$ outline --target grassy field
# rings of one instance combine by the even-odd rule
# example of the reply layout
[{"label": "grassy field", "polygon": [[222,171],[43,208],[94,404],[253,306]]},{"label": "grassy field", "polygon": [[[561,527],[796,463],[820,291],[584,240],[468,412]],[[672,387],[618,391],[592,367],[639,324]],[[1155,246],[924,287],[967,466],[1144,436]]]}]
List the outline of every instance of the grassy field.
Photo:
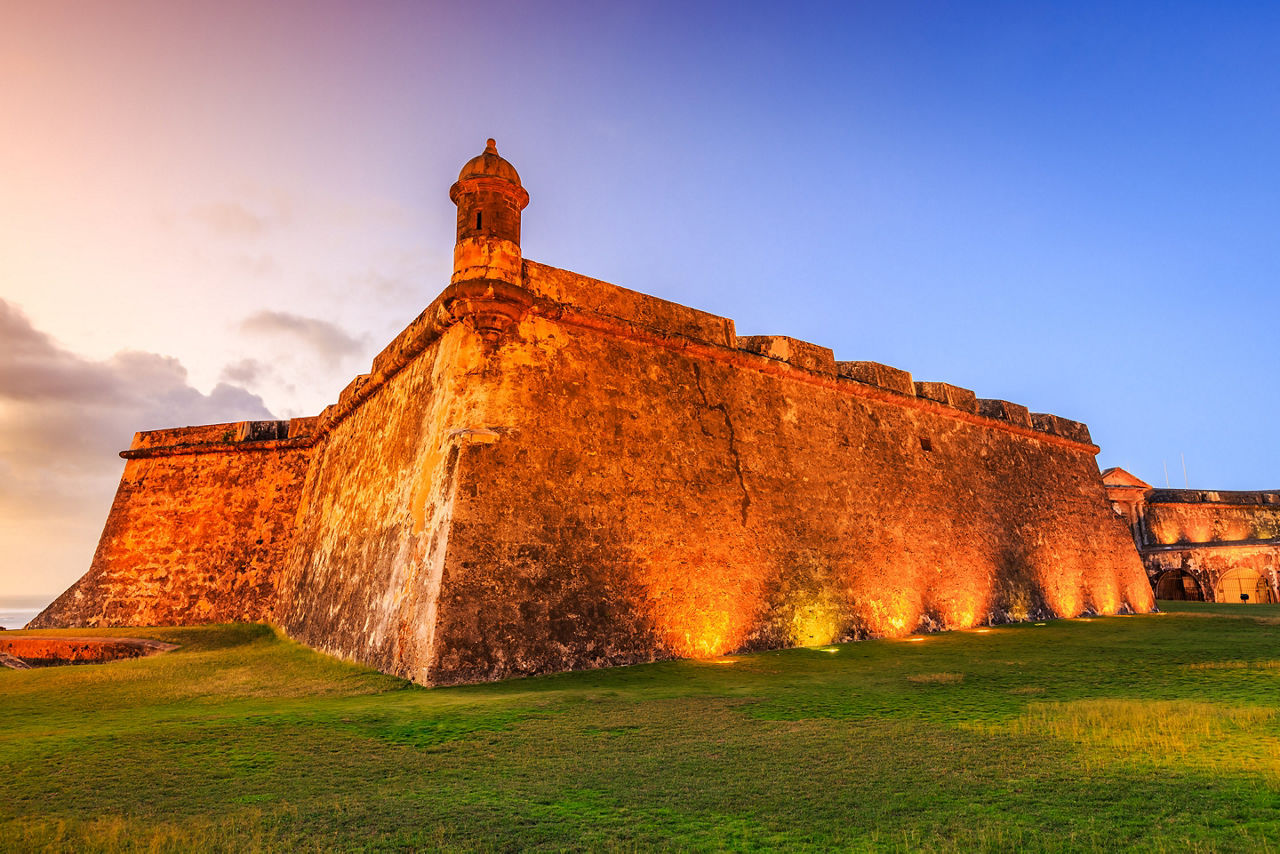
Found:
[{"label": "grassy field", "polygon": [[1171,614],[1056,622],[692,662],[676,662],[431,691],[311,652],[258,625],[149,630],[142,634],[183,645],[168,655],[104,665],[0,672],[0,850],[665,849],[1020,849],[1280,850],[1280,606],[1163,605]]}]

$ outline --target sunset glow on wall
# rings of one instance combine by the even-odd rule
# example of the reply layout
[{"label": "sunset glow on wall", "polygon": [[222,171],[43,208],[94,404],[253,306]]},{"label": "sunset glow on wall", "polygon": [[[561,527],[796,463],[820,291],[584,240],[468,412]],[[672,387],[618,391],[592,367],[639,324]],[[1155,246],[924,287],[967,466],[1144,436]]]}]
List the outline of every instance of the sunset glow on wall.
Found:
[{"label": "sunset glow on wall", "polygon": [[651,563],[648,569],[650,581],[649,610],[660,640],[673,653],[682,657],[709,658],[740,649],[758,617],[760,606],[758,587],[735,572],[733,567],[717,560],[707,549],[691,545],[683,547],[673,546],[664,553],[665,561]]}]

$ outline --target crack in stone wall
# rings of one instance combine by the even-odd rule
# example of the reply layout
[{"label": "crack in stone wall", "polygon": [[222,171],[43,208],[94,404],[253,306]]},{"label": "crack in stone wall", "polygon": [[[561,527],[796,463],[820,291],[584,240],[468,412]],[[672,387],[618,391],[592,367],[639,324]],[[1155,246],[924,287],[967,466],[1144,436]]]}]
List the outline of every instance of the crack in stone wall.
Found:
[{"label": "crack in stone wall", "polygon": [[[697,388],[707,409],[720,413],[728,434],[728,449],[732,458],[737,479],[742,493],[741,510],[742,525],[747,525],[751,503],[751,499],[746,485],[736,433],[727,407],[723,401],[714,405],[710,401],[703,380],[701,367],[696,361],[693,365]],[[705,435],[712,436],[703,425],[702,429]]]}]

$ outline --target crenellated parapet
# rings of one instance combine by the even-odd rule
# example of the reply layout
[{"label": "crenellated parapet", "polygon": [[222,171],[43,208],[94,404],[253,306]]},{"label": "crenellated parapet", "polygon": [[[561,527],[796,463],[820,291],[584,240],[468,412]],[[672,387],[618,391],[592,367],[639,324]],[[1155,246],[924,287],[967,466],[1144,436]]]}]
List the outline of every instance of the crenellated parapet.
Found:
[{"label": "crenellated parapet", "polygon": [[1085,445],[1093,445],[1087,426],[1082,423],[1051,414],[1031,413],[1026,407],[1001,400],[981,399],[971,390],[945,382],[913,380],[909,372],[878,363],[866,361],[836,361],[830,349],[789,337],[772,335],[738,336],[735,344],[740,351],[760,355],[798,369],[824,375],[832,375],[859,385],[872,387],[908,398],[935,403],[961,414],[989,419],[1010,427]]},{"label": "crenellated parapet", "polygon": [[[990,422],[1015,432],[1094,447],[1086,424],[1050,414],[1029,412],[1028,407],[1002,400],[978,398],[972,390],[945,382],[914,381],[910,372],[871,361],[837,361],[830,348],[782,335],[737,336],[734,321],[584,276],[525,260],[522,287],[474,283],[451,286],[374,358],[370,372],[354,378],[317,420],[313,432],[320,437],[352,412],[449,329],[459,323],[497,347],[527,317],[541,317],[636,339],[663,348],[705,348],[708,355],[744,368],[766,369],[783,366],[799,379],[808,376],[852,394],[889,392],[894,400],[907,407],[931,407],[955,417]],[[501,321],[485,320],[497,314]]]},{"label": "crenellated parapet", "polygon": [[911,373],[909,372],[871,361],[838,361],[836,365],[840,376],[862,384],[907,396],[915,396],[916,392]]},{"label": "crenellated parapet", "polygon": [[832,349],[784,336],[770,335],[757,335],[755,336],[738,336],[735,342],[737,349],[789,364],[794,367],[813,372],[833,376],[838,374]]},{"label": "crenellated parapet", "polygon": [[1151,503],[1190,504],[1215,504],[1241,506],[1280,506],[1280,491],[1242,491],[1152,488],[1146,493],[1146,502]]},{"label": "crenellated parapet", "polygon": [[1029,429],[1033,427],[1032,415],[1027,407],[1004,400],[994,399],[978,399],[978,410],[981,415]]}]

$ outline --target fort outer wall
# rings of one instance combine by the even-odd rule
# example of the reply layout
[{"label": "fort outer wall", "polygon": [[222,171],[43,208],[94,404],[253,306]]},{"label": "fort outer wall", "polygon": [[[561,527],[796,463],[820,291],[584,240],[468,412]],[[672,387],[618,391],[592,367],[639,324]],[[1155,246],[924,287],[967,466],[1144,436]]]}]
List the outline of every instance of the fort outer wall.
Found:
[{"label": "fort outer wall", "polygon": [[[1153,586],[1161,597],[1176,595],[1178,591],[1212,601],[1240,602],[1240,593],[1246,593],[1252,602],[1278,601],[1280,588],[1280,492],[1218,491],[1179,489],[1148,489],[1142,497],[1136,531],[1140,552]],[[1194,587],[1185,581],[1185,576],[1194,581]]]},{"label": "fort outer wall", "polygon": [[290,634],[316,647],[428,684],[453,684],[564,670],[905,634],[924,628],[966,628],[980,623],[1152,608],[1152,594],[1128,533],[1106,502],[1085,427],[941,383],[913,383],[906,373],[870,363],[836,363],[828,349],[777,336],[737,337],[730,321],[550,267],[524,262],[520,288],[505,285],[468,297],[451,286],[320,419],[318,444],[299,507],[297,536],[280,587],[279,620]]},{"label": "fort outer wall", "polygon": [[121,454],[128,460],[89,571],[28,624],[28,628],[71,626],[118,627],[271,620],[275,602],[275,581],[293,538],[295,512],[310,454],[313,418],[282,422],[243,422],[137,433],[130,449]]},{"label": "fort outer wall", "polygon": [[[473,441],[491,438],[486,429],[489,386],[479,378],[489,364],[480,338],[464,329],[447,310],[454,300],[447,294],[436,300],[375,359],[371,373],[357,378],[319,418],[317,445],[298,508],[296,538],[281,579],[275,618],[289,635],[324,651],[431,685],[427,664],[434,656],[436,614],[446,553],[465,560],[449,542],[460,458]],[[495,576],[506,569],[494,566]]]},{"label": "fort outer wall", "polygon": [[1151,489],[1145,495],[1143,518],[1148,540],[1153,545],[1193,544],[1280,540],[1280,492],[1238,492],[1172,489]]}]

